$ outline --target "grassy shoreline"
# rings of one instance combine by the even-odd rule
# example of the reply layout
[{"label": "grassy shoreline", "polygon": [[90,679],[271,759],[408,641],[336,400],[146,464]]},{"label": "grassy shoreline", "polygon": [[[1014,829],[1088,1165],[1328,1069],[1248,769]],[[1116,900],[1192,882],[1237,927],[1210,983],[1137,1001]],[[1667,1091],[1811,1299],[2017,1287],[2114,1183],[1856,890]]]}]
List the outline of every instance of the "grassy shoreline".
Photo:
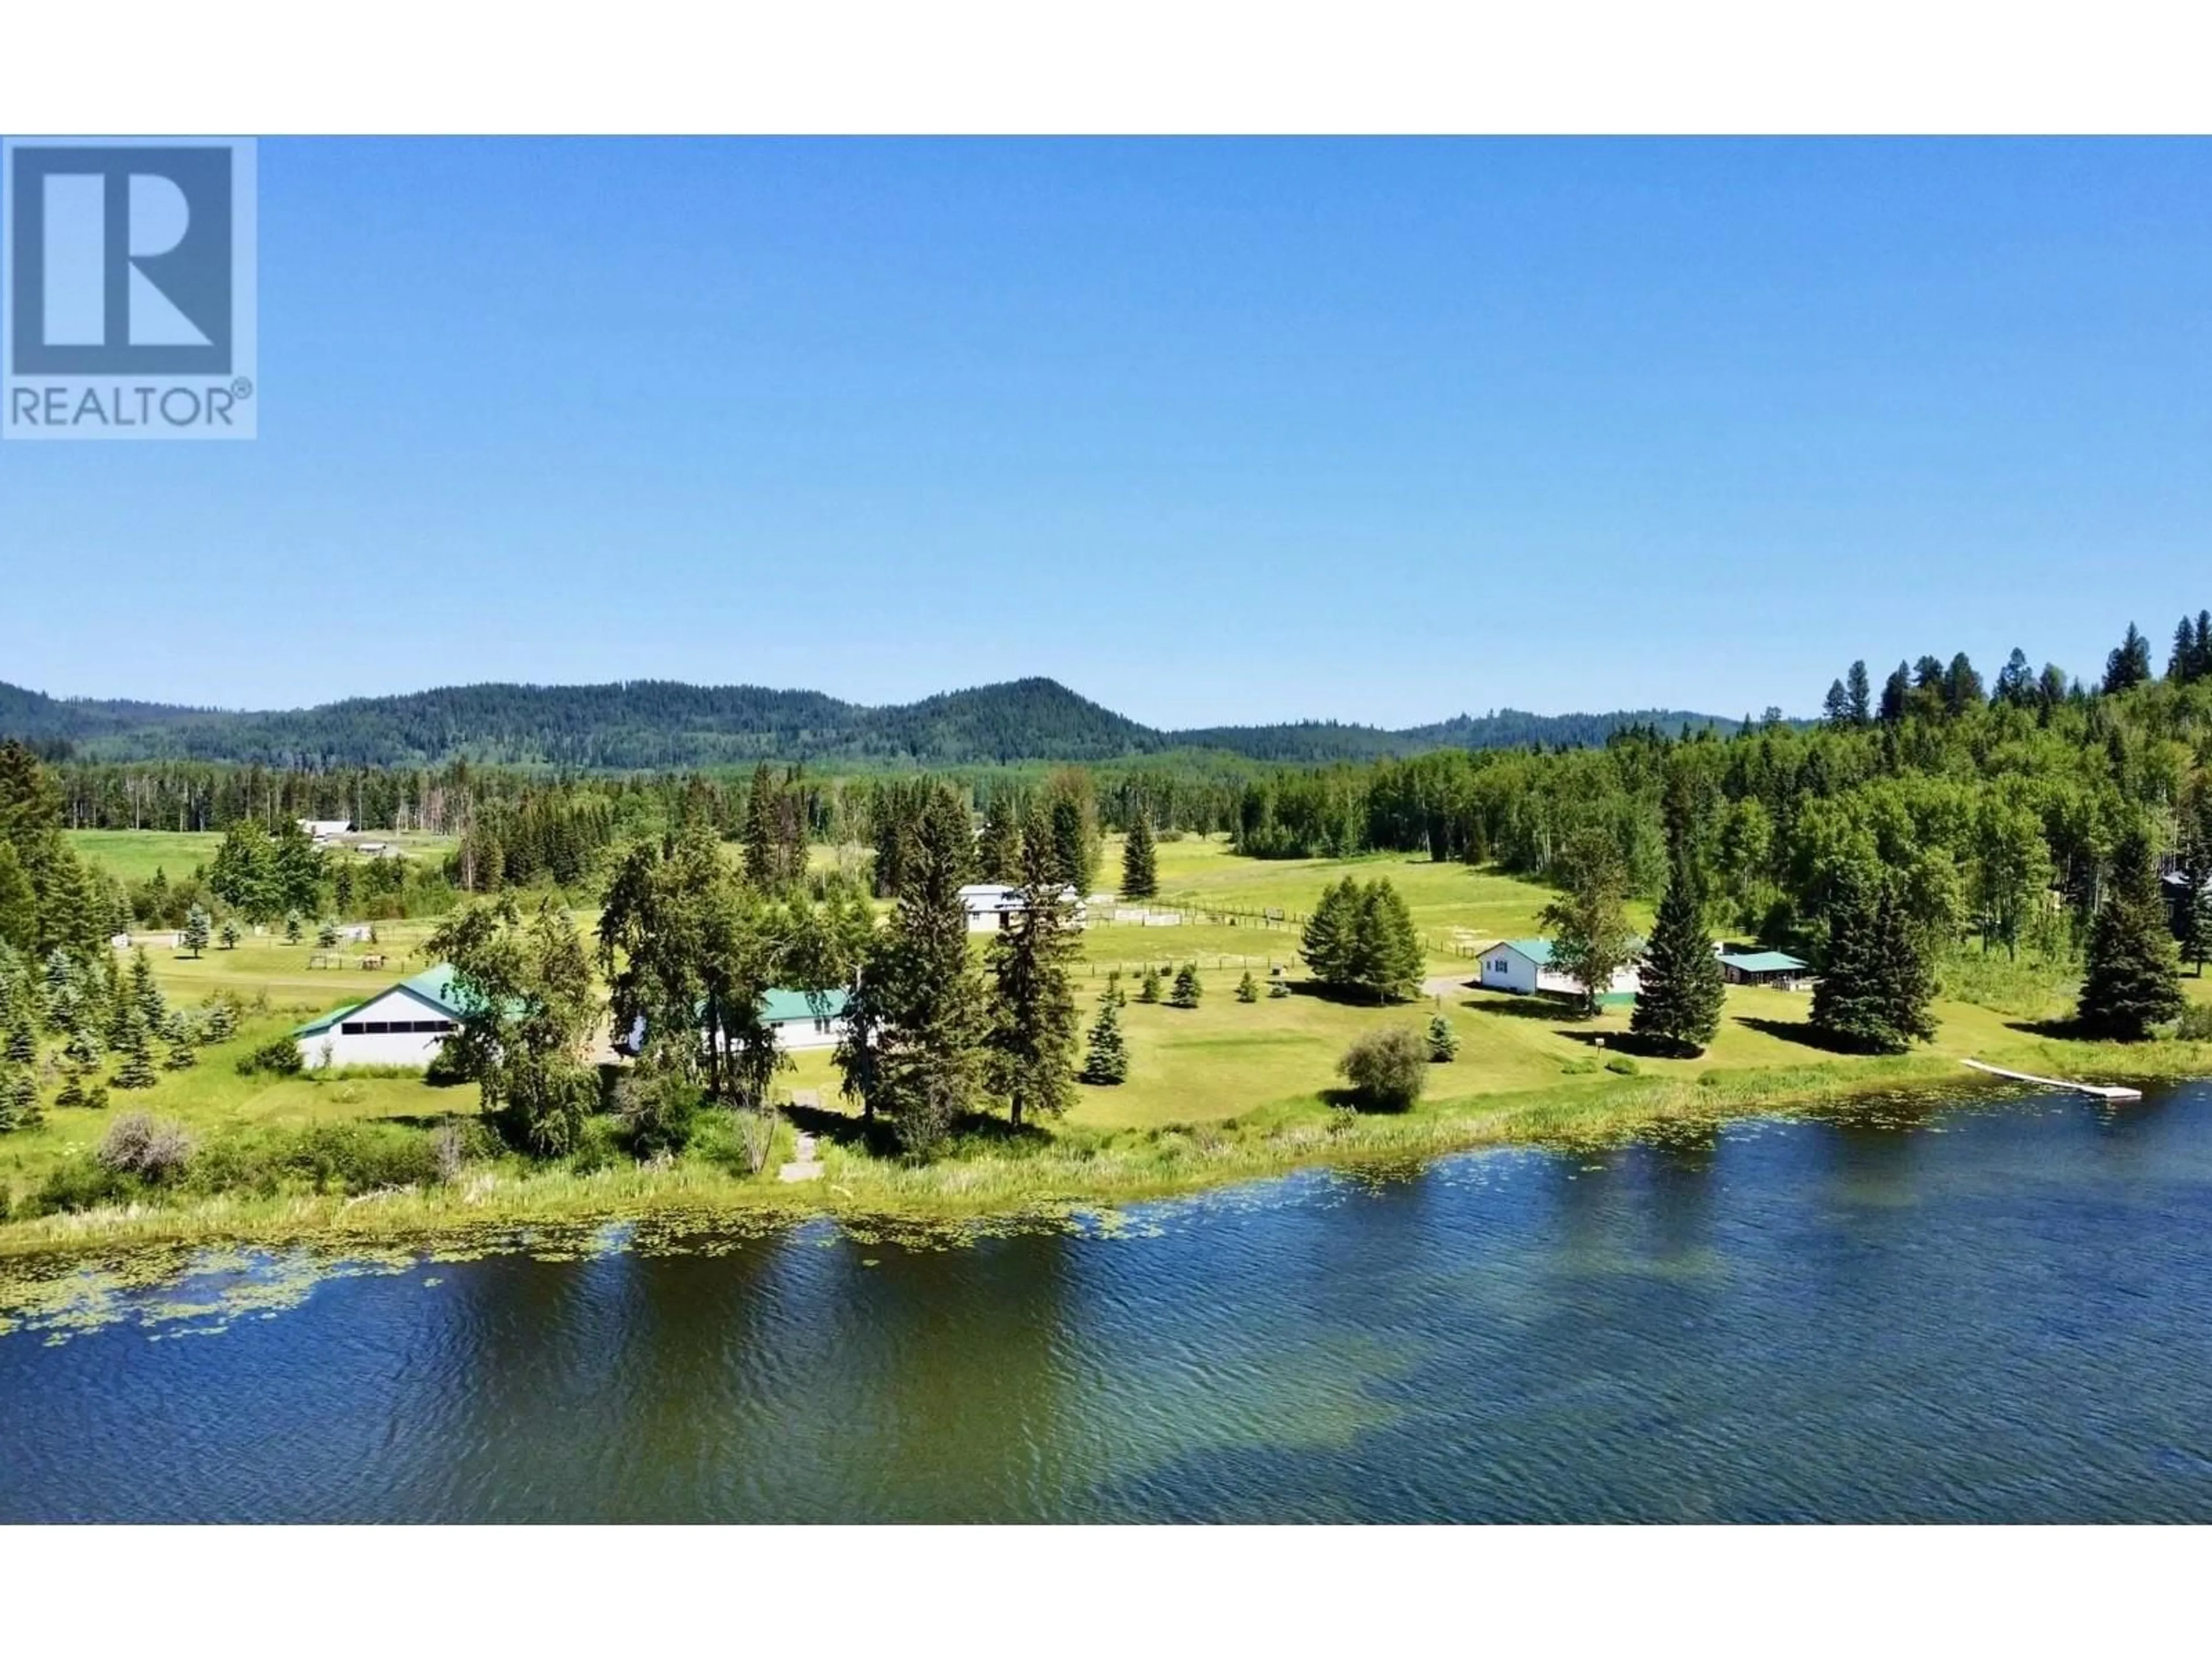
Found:
[{"label": "grassy shoreline", "polygon": [[[336,1252],[398,1249],[424,1250],[494,1233],[580,1235],[611,1223],[646,1222],[680,1231],[827,1218],[854,1228],[1045,1224],[1315,1169],[1405,1168],[1446,1156],[1491,1149],[1612,1145],[1658,1130],[1796,1114],[1887,1094],[1937,1100],[2017,1091],[1974,1075],[1949,1057],[1925,1054],[1715,1074],[1693,1081],[1677,1077],[1579,1078],[1521,1092],[1447,1096],[1401,1114],[1364,1114],[1295,1101],[1220,1124],[1176,1123],[1140,1130],[1065,1133],[1029,1145],[975,1149],[915,1167],[825,1145],[823,1178],[796,1186],[684,1162],[660,1169],[629,1164],[587,1174],[477,1167],[453,1187],[406,1188],[355,1194],[223,1195],[40,1217],[0,1225],[0,1261],[74,1257],[154,1247],[294,1246]],[[2039,1045],[2038,1066],[2082,1081],[2157,1081],[2212,1074],[2212,1045],[2174,1042],[2126,1047],[2051,1039]]]},{"label": "grassy shoreline", "polygon": [[[1096,921],[1085,934],[1078,988],[1085,1018],[1109,971],[1131,990],[1144,965],[1199,960],[1207,980],[1202,1008],[1182,1011],[1131,1001],[1122,1012],[1132,1071],[1122,1086],[1080,1088],[1076,1106],[1046,1133],[980,1128],[919,1168],[864,1150],[848,1116],[808,1115],[822,1142],[823,1179],[799,1186],[775,1179],[793,1129],[783,1127],[766,1174],[748,1176],[726,1133],[653,1168],[617,1154],[535,1168],[512,1156],[473,1159],[450,1186],[420,1174],[432,1127],[474,1115],[474,1089],[441,1090],[413,1077],[240,1078],[237,1057],[309,1014],[370,993],[416,965],[427,923],[391,923],[384,969],[308,967],[309,951],[263,937],[195,957],[159,951],[151,963],[165,992],[185,1005],[218,993],[251,1006],[237,1038],[103,1111],[52,1109],[44,1127],[0,1137],[0,1189],[20,1205],[58,1170],[84,1164],[119,1110],[142,1108],[178,1121],[209,1151],[256,1152],[304,1134],[352,1134],[412,1146],[417,1160],[400,1172],[362,1164],[347,1177],[216,1182],[127,1207],[88,1207],[0,1222],[0,1263],[228,1244],[329,1249],[443,1249],[477,1235],[585,1236],[607,1221],[713,1231],[826,1217],[849,1228],[1046,1224],[1317,1167],[1386,1169],[1495,1146],[1583,1145],[1890,1093],[1958,1098],[2005,1091],[1960,1064],[1968,1056],[2044,1075],[2115,1081],[2212,1075],[2212,1043],[2094,1044],[2053,1035],[2074,991],[2062,974],[1995,955],[1953,962],[1935,1042],[1905,1057],[1845,1057],[1818,1046],[1804,994],[1731,987],[1722,1026],[1705,1054],[1687,1060],[1638,1055],[1622,1011],[1582,1020],[1556,1003],[1471,988],[1474,963],[1457,948],[1430,957],[1430,989],[1419,1002],[1378,1008],[1331,1000],[1294,981],[1291,995],[1240,1004],[1231,992],[1242,970],[1296,959],[1295,927],[1253,923],[1271,910],[1296,914],[1340,872],[1389,876],[1431,940],[1534,933],[1546,890],[1500,872],[1394,854],[1343,860],[1252,860],[1194,837],[1160,846],[1162,885],[1182,902],[1218,908],[1167,927]],[[1429,1073],[1430,1099],[1401,1115],[1359,1115],[1334,1103],[1334,1065],[1349,1042],[1391,1023],[1419,1027],[1442,1015],[1461,1039],[1461,1059]],[[780,1083],[836,1103],[838,1081],[826,1051],[800,1052]],[[2212,980],[2191,979],[2191,999],[2212,1001]]]}]

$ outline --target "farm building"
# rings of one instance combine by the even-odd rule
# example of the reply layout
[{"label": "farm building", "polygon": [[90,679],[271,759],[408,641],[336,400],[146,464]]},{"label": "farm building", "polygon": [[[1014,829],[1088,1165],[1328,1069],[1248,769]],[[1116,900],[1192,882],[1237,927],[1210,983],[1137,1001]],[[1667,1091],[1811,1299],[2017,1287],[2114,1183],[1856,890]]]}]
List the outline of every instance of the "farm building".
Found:
[{"label": "farm building", "polygon": [[[1480,983],[1486,988],[1525,994],[1581,995],[1581,988],[1571,977],[1552,967],[1552,947],[1549,940],[1539,938],[1503,941],[1486,949],[1480,957]],[[1641,984],[1637,969],[1632,964],[1616,972],[1604,1000],[1632,998]]]},{"label": "farm building", "polygon": [[1765,987],[1793,991],[1803,988],[1814,975],[1809,964],[1785,953],[1772,951],[1735,951],[1723,949],[1718,954],[1725,981],[1732,984]]},{"label": "farm building", "polygon": [[453,984],[455,971],[449,964],[441,964],[404,981],[368,1000],[335,1011],[296,1029],[294,1033],[305,1066],[391,1066],[425,1070],[464,1016]]},{"label": "farm building", "polygon": [[300,829],[312,838],[319,847],[353,832],[354,825],[351,820],[317,820],[302,818],[296,821]]},{"label": "farm building", "polygon": [[[832,1048],[842,1038],[846,1027],[844,1015],[848,999],[846,991],[834,990],[820,994],[818,1012],[814,997],[804,990],[777,988],[765,993],[761,1013],[774,1032],[776,1047],[783,1052]],[[614,1046],[618,1053],[633,1057],[642,1049],[646,1025],[641,1015],[634,1024],[629,1036]]]},{"label": "farm building", "polygon": [[[1008,926],[1011,919],[1026,908],[1022,887],[994,884],[979,884],[961,887],[959,893],[967,915],[967,931],[973,933],[1000,931]],[[1082,927],[1086,919],[1086,906],[1076,889],[1070,885],[1062,890],[1073,908],[1073,925]]]}]

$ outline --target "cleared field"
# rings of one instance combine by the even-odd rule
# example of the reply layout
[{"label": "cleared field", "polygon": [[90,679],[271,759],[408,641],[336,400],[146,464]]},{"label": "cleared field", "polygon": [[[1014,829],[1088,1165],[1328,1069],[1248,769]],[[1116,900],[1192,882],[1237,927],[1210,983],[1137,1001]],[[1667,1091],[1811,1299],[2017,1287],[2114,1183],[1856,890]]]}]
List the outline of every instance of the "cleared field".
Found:
[{"label": "cleared field", "polygon": [[[352,943],[325,953],[309,939],[300,945],[286,945],[278,934],[245,935],[233,950],[214,943],[197,959],[169,947],[148,949],[147,955],[167,995],[191,1005],[221,992],[250,1003],[264,998],[272,1010],[303,1017],[358,1000],[432,963],[420,947],[436,924],[428,919],[376,923],[376,944]],[[380,953],[386,958],[384,967],[368,969],[359,966],[363,957]],[[309,968],[311,958],[335,957],[342,966]]]},{"label": "cleared field", "polygon": [[[195,868],[212,861],[224,838],[221,832],[103,830],[64,830],[64,841],[86,860],[129,883],[148,880],[159,869],[172,881],[190,875]],[[366,838],[395,844],[410,857],[443,859],[458,845],[453,837],[408,832],[369,832]]]},{"label": "cleared field", "polygon": [[158,868],[172,881],[189,876],[194,869],[212,860],[224,837],[220,832],[195,832],[92,830],[64,831],[64,841],[84,860],[130,884],[150,879]]},{"label": "cleared field", "polygon": [[[1206,943],[1188,949],[1296,952],[1298,919],[1310,914],[1326,887],[1350,874],[1363,882],[1386,876],[1406,900],[1433,962],[1445,971],[1457,957],[1454,945],[1468,940],[1482,944],[1540,933],[1538,914],[1552,896],[1548,890],[1516,878],[1462,864],[1434,862],[1425,854],[1379,854],[1346,860],[1255,860],[1236,857],[1222,837],[1187,837],[1158,846],[1159,907],[1218,907],[1247,912],[1283,911],[1285,925],[1256,929],[1264,944],[1253,944],[1254,924],[1242,918],[1237,928],[1221,930],[1237,938],[1217,945],[1214,928],[1205,928]],[[1122,839],[1109,836],[1100,868],[1101,888],[1119,886]],[[1650,923],[1649,906],[1631,904],[1631,919],[1641,927]],[[1146,929],[1165,937],[1176,929]]]}]

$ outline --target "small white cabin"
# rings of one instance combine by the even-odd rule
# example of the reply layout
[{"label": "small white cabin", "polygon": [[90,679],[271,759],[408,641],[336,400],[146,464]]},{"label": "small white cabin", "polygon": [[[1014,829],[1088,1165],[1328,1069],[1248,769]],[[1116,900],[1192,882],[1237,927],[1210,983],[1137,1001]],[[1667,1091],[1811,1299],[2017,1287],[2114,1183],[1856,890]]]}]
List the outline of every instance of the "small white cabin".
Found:
[{"label": "small white cabin", "polygon": [[[996,884],[978,884],[963,886],[958,890],[965,912],[968,933],[986,933],[1003,930],[1010,925],[1011,918],[1027,908],[1023,887]],[[1087,918],[1087,905],[1073,885],[1062,889],[1064,896],[1072,908],[1073,926],[1082,927]]]},{"label": "small white cabin", "polygon": [[454,969],[441,963],[399,983],[363,1002],[336,1011],[295,1030],[295,1036],[305,1067],[370,1066],[427,1069],[464,1015],[453,989]]},{"label": "small white cabin", "polygon": [[337,839],[352,833],[354,825],[351,820],[317,820],[302,818],[296,821],[300,829],[318,845],[325,845]]}]

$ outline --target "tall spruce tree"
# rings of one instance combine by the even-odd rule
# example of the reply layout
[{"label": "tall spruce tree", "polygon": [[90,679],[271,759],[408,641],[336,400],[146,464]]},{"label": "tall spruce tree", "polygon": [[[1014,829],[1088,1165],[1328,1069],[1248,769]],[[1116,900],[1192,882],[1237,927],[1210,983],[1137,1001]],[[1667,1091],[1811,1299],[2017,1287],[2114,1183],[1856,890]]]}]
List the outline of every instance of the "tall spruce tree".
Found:
[{"label": "tall spruce tree", "polygon": [[1156,896],[1158,890],[1155,836],[1148,811],[1140,809],[1131,824],[1124,846],[1121,896],[1127,899],[1145,899]]},{"label": "tall spruce tree", "polygon": [[1868,668],[1863,659],[1856,659],[1850,665],[1845,681],[1849,715],[1851,725],[1863,729],[1871,722],[1873,711],[1871,686]]},{"label": "tall spruce tree", "polygon": [[2141,1041],[2157,1024],[2179,1016],[2184,1006],[2179,959],[2169,931],[2155,857],[2147,834],[2136,828],[2124,834],[2115,850],[2106,896],[2093,925],[2077,1016],[2083,1029],[2116,1041]]},{"label": "tall spruce tree", "polygon": [[1887,1026],[1899,1047],[1933,1040],[1937,1030],[1931,1009],[1936,992],[1935,973],[1920,932],[1913,923],[1901,881],[1885,882],[1875,911],[1876,948],[1881,966]]},{"label": "tall spruce tree", "polygon": [[2123,641],[2108,656],[2102,688],[2108,695],[2127,691],[2148,681],[2152,676],[2151,644],[2131,621],[2128,625]]},{"label": "tall spruce tree", "polygon": [[1024,840],[1022,818],[1018,799],[1008,790],[994,792],[987,805],[977,849],[977,878],[983,882],[1012,884],[1020,881]]},{"label": "tall spruce tree", "polygon": [[1076,949],[1073,905],[1060,878],[1048,822],[1034,821],[1024,836],[1020,872],[1021,905],[989,945],[988,969],[994,994],[988,1036],[990,1085],[1008,1103],[1012,1124],[1060,1115],[1071,1103],[1079,1024],[1068,966]]},{"label": "tall spruce tree", "polygon": [[1828,943],[1823,970],[1812,998],[1811,1024],[1840,1046],[1877,1054],[1903,1053],[1913,1041],[1932,1037],[1932,973],[1893,884],[1848,866],[1837,876],[1828,907]]},{"label": "tall spruce tree", "polygon": [[1376,878],[1360,894],[1350,982],[1378,1002],[1407,1000],[1418,993],[1425,962],[1419,937],[1406,901],[1386,878]]},{"label": "tall spruce tree", "polygon": [[869,1112],[885,1117],[908,1154],[925,1158],[935,1151],[958,1117],[974,1108],[983,1076],[987,1013],[981,984],[969,954],[965,909],[958,891],[973,868],[974,842],[967,805],[943,786],[932,786],[912,819],[900,864],[901,885],[890,923],[875,939],[859,995],[862,1020],[837,1054],[848,1089],[860,1095]]},{"label": "tall spruce tree", "polygon": [[1901,660],[1898,666],[1886,679],[1879,704],[1878,717],[1882,725],[1894,726],[1903,720],[1909,708],[1911,684],[1910,670]]},{"label": "tall spruce tree", "polygon": [[755,769],[749,788],[743,860],[747,878],[759,891],[776,892],[784,885],[781,789],[769,764],[763,760]]},{"label": "tall spruce tree", "polygon": [[1325,889],[1303,929],[1301,954],[1316,979],[1327,986],[1340,986],[1348,982],[1357,946],[1358,884],[1349,874]]},{"label": "tall spruce tree", "polygon": [[36,948],[39,927],[36,893],[14,844],[0,839],[0,944],[25,953]]},{"label": "tall spruce tree", "polygon": [[1711,1041],[1718,1029],[1724,994],[1724,975],[1703,919],[1694,877],[1683,850],[1678,847],[1640,973],[1640,984],[1632,1017],[1632,1031],[1677,1054],[1697,1054]]}]

